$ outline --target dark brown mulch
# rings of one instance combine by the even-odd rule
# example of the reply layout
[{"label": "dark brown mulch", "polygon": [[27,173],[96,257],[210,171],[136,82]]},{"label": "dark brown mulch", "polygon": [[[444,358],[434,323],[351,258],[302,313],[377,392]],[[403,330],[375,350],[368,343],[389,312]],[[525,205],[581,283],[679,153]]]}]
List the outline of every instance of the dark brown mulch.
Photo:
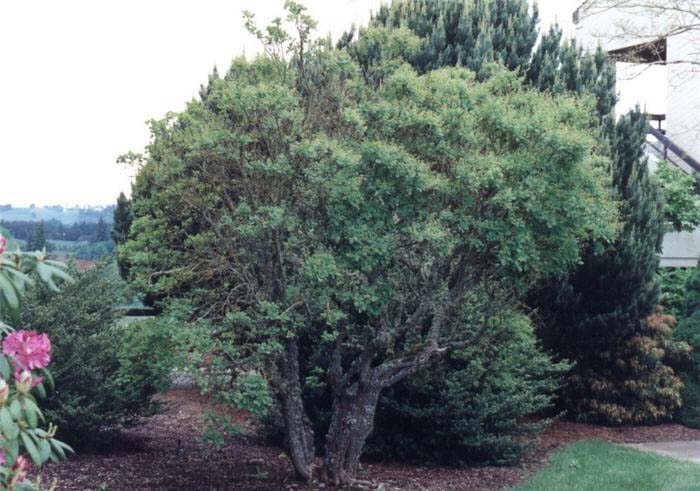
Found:
[{"label": "dark brown mulch", "polygon": [[[200,439],[204,411],[211,408],[205,399],[194,390],[174,390],[162,397],[165,412],[149,419],[139,426],[122,432],[122,436],[109,453],[76,455],[60,465],[51,465],[41,470],[45,481],[57,478],[59,490],[237,490],[267,491],[306,488],[294,480],[292,466],[281,450],[263,445],[254,438],[243,436],[231,437],[224,448],[220,449]],[[672,424],[643,427],[605,427],[558,421],[540,436],[540,445],[516,467],[473,467],[461,468],[414,466],[395,464],[368,464],[363,467],[360,479],[382,484],[384,490],[430,491],[457,490],[496,490],[515,485],[525,479],[542,466],[551,452],[562,444],[585,439],[598,439],[625,443],[680,440],[700,440],[700,431]],[[244,413],[229,412],[235,421],[246,428],[250,421]]]}]

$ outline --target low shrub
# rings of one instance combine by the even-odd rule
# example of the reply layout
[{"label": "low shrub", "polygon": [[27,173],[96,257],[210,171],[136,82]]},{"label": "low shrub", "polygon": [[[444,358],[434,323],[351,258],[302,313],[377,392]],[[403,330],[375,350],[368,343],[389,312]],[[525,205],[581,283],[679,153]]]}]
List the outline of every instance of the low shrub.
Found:
[{"label": "low shrub", "polygon": [[121,345],[118,351],[118,358],[121,365],[120,374],[122,383],[133,388],[132,390],[140,392],[139,399],[148,398],[155,393],[167,390],[171,383],[175,363],[173,354],[175,350],[175,341],[171,327],[166,319],[154,318],[133,322],[119,328],[120,340]]},{"label": "low shrub", "polygon": [[386,391],[381,399],[367,453],[373,457],[456,465],[471,464],[487,464],[506,465],[515,462],[530,446],[533,440],[518,437],[540,430],[545,422],[523,423],[526,418],[540,413],[550,408],[564,372],[570,367],[565,363],[554,363],[538,346],[530,320],[525,315],[510,313],[495,326],[481,345],[471,350],[456,353],[443,364],[435,369],[421,371],[414,377]]},{"label": "low shrub", "polygon": [[109,440],[107,430],[134,423],[140,416],[151,413],[154,408],[151,398],[157,388],[149,379],[131,374],[131,366],[124,364],[120,358],[124,340],[121,331],[114,326],[116,313],[112,308],[120,298],[122,288],[113,266],[103,265],[81,273],[73,266],[69,272],[76,282],[66,285],[59,293],[53,293],[43,286],[32,287],[28,292],[19,322],[23,328],[47,333],[53,342],[55,389],[46,399],[44,412],[48,420],[58,423],[60,436],[72,444],[80,446],[99,446]]},{"label": "low shrub", "polygon": [[[570,365],[565,362],[554,363],[539,347],[530,319],[526,316],[513,311],[503,312],[478,344],[469,350],[456,353],[440,365],[422,371],[384,392],[380,399],[373,432],[368,441],[365,455],[374,460],[393,460],[454,465],[479,464],[507,465],[517,461],[535,440],[523,435],[536,433],[549,422],[539,417],[551,408],[554,396]],[[329,424],[331,396],[322,370],[305,370],[304,395],[314,428],[317,448],[323,448],[325,431]],[[274,405],[262,420],[258,433],[269,443],[280,445],[285,443],[279,407]],[[324,354],[316,351],[309,358],[309,366],[325,366]],[[305,340],[301,349],[313,351],[314,340]],[[536,415],[539,422],[527,423],[528,417]],[[479,307],[475,306],[474,312],[478,318]]]},{"label": "low shrub", "polygon": [[677,411],[676,419],[684,425],[695,428],[700,428],[700,269],[696,268],[687,282],[685,298],[683,303],[682,318],[673,333],[674,340],[686,343],[689,347],[689,355],[685,360],[681,360],[676,369],[683,383],[682,398],[682,407]]}]

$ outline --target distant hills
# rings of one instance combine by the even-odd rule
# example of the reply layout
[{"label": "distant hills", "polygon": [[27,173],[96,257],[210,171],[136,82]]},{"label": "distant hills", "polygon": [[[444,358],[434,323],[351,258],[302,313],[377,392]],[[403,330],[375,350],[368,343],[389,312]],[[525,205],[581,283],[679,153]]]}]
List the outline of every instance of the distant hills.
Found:
[{"label": "distant hills", "polygon": [[60,222],[65,225],[70,225],[83,222],[91,223],[95,223],[99,221],[100,217],[106,222],[111,222],[113,218],[114,205],[103,207],[77,207],[45,206],[15,207],[11,205],[0,205],[0,221],[50,221],[55,220]]}]

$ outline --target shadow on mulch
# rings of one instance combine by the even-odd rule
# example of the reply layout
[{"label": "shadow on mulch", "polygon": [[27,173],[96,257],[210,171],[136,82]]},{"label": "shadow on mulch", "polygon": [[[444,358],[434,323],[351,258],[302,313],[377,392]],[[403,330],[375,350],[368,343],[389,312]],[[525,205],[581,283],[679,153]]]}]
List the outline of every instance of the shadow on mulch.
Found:
[{"label": "shadow on mulch", "polygon": [[[206,399],[194,390],[173,390],[162,397],[163,412],[146,420],[142,425],[122,431],[120,438],[114,440],[110,453],[81,453],[58,465],[49,465],[42,469],[44,483],[57,478],[59,490],[230,490],[273,491],[307,488],[295,480],[292,466],[282,450],[267,446],[253,437],[237,436],[229,439],[221,450],[201,440],[204,411],[211,408]],[[359,478],[383,484],[383,490],[430,491],[456,490],[491,491],[515,485],[527,478],[545,463],[549,454],[562,444],[585,439],[598,439],[623,443],[674,440],[700,440],[700,431],[670,424],[642,427],[605,427],[558,421],[540,436],[540,446],[515,467],[468,467],[462,468],[414,466],[386,463],[365,464]],[[250,420],[244,412],[230,412],[231,417],[243,426],[249,427]]]}]

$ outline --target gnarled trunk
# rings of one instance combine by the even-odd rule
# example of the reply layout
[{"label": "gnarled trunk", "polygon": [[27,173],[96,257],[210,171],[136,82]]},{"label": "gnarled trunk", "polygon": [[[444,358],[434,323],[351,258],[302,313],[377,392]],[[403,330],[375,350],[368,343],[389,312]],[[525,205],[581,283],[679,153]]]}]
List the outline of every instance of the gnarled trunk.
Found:
[{"label": "gnarled trunk", "polygon": [[282,416],[284,421],[286,441],[289,454],[295,469],[300,478],[309,481],[313,478],[313,465],[315,457],[314,438],[312,430],[304,409],[299,375],[298,354],[298,348],[296,341],[290,340],[285,345],[282,361],[282,375],[283,389],[281,393]]},{"label": "gnarled trunk", "polygon": [[331,484],[337,486],[343,486],[352,482],[356,476],[361,455],[367,438],[372,431],[376,409],[381,387],[363,387],[358,384],[334,395],[332,417],[326,440],[326,450],[324,466],[325,479]]}]

